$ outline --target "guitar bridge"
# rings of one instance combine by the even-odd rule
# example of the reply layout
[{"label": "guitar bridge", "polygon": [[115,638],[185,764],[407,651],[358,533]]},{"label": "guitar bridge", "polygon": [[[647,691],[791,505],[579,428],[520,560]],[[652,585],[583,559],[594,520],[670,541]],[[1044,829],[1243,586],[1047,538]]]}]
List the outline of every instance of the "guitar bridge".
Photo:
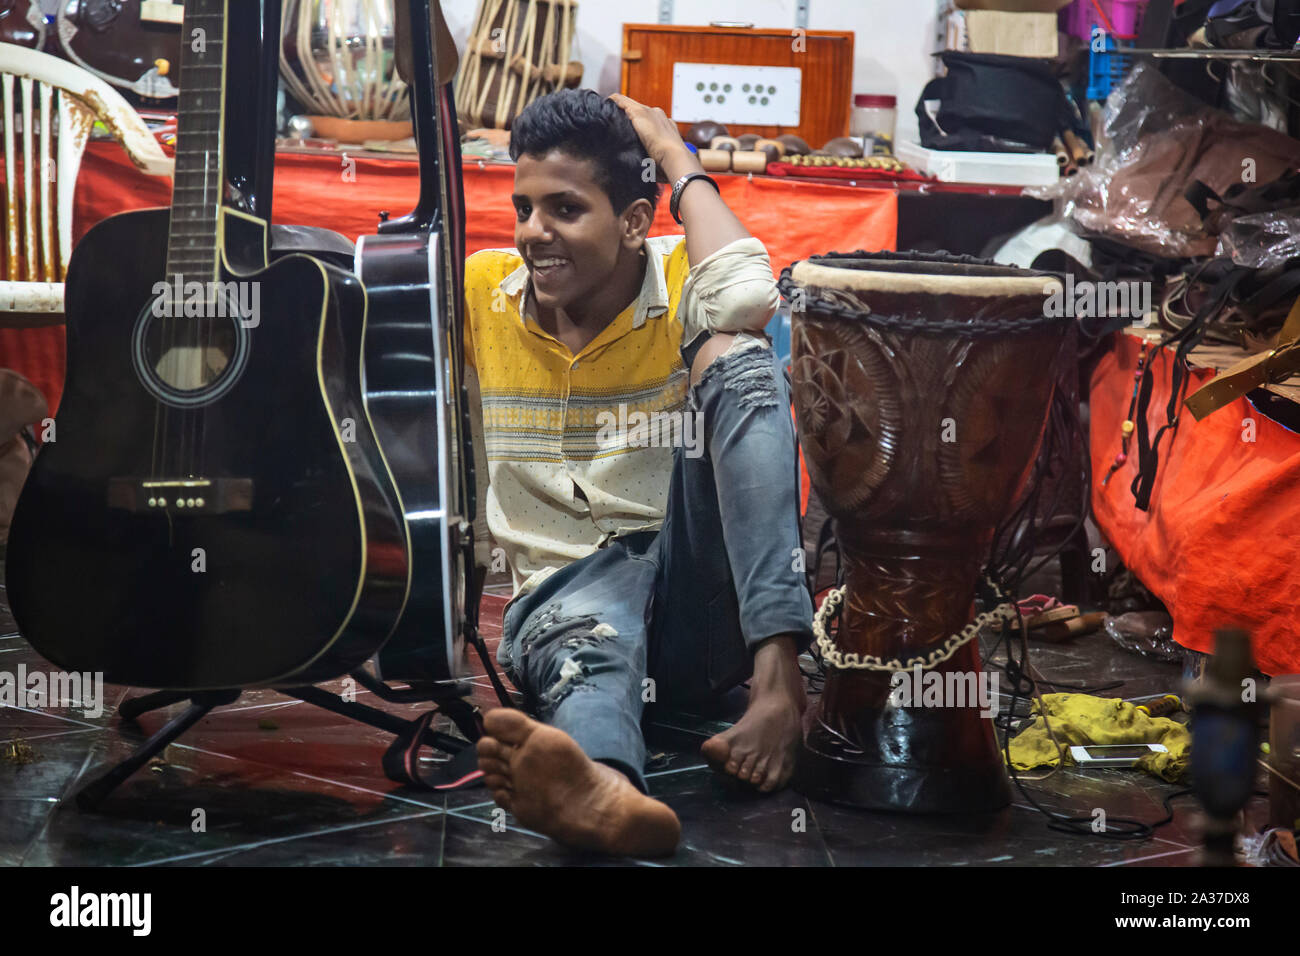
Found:
[{"label": "guitar bridge", "polygon": [[252,479],[238,478],[197,478],[171,479],[118,477],[108,480],[108,507],[138,513],[152,512],[218,514],[250,511],[252,506],[253,484]]}]

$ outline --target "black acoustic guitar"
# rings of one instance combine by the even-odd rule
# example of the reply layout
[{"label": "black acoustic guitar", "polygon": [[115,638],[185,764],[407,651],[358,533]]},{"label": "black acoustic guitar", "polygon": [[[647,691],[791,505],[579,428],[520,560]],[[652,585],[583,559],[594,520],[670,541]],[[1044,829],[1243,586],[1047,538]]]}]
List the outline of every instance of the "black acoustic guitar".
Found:
[{"label": "black acoustic guitar", "polygon": [[18,504],[10,533],[7,581],[12,611],[24,636],[48,659],[68,670],[101,671],[111,683],[190,690],[307,684],[340,676],[377,653],[400,616],[409,584],[409,545],[396,492],[369,422],[360,380],[366,294],[356,277],[305,255],[289,254],[267,265],[267,223],[237,208],[240,190],[229,182],[226,140],[255,141],[231,131],[260,111],[227,95],[237,78],[258,75],[259,64],[240,61],[240,51],[257,45],[227,32],[229,0],[186,0],[185,35],[201,29],[205,43],[183,49],[174,192],[171,208],[118,214],[96,225],[73,250],[66,285],[68,375],[53,439],[38,455]]},{"label": "black acoustic guitar", "polygon": [[398,0],[397,32],[410,38],[409,83],[420,164],[420,195],[415,209],[406,217],[381,223],[377,235],[362,236],[357,243],[356,271],[365,284],[370,302],[365,351],[367,399],[378,438],[399,487],[411,543],[412,585],[402,620],[377,660],[382,678],[422,681],[453,680],[464,651],[467,599],[467,569],[473,566],[470,528],[474,507],[468,496],[473,458],[467,429],[463,427],[461,386],[464,225],[458,132],[450,86],[436,83],[443,66],[432,61],[429,0]]}]

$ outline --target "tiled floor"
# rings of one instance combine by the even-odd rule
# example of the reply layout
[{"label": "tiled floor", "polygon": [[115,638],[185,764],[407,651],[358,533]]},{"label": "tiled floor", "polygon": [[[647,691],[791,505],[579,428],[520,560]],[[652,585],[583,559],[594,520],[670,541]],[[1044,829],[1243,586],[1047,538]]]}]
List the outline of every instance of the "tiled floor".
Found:
[{"label": "tiled floor", "polygon": [[[390,736],[270,691],[250,691],[233,705],[217,709],[91,813],[78,811],[70,797],[95,771],[122,757],[184,705],[145,715],[136,727],[118,721],[117,706],[138,691],[109,687],[103,716],[91,719],[71,710],[39,711],[0,708],[0,865],[501,865],[638,864],[573,854],[495,812],[482,789],[444,795],[401,788],[384,778],[378,762]],[[704,766],[697,746],[721,725],[680,719],[652,734],[651,792],[674,807],[683,824],[683,842],[674,858],[639,865],[1008,865],[1166,866],[1192,863],[1194,803],[1187,797],[1175,801],[1175,820],[1145,842],[1121,843],[1054,833],[1018,793],[1012,806],[995,814],[935,818],[865,812],[808,800],[790,790],[764,797],[736,793]],[[1037,646],[1033,665],[1049,678],[1090,686],[1123,681],[1106,694],[1130,698],[1178,689],[1179,669],[1116,650],[1099,631],[1071,647]],[[1135,771],[1061,771],[1032,788],[1040,804],[1082,816],[1101,806],[1110,815],[1154,821],[1165,815],[1160,801],[1177,789]],[[0,671],[49,667],[20,636],[0,599]],[[498,632],[502,597],[485,600],[485,633]],[[474,698],[485,706],[494,700],[488,682],[477,677]],[[5,756],[15,741],[25,743],[26,762]],[[1263,818],[1264,802],[1256,797],[1247,814],[1254,823]],[[415,708],[384,704],[392,712],[415,713]]]}]

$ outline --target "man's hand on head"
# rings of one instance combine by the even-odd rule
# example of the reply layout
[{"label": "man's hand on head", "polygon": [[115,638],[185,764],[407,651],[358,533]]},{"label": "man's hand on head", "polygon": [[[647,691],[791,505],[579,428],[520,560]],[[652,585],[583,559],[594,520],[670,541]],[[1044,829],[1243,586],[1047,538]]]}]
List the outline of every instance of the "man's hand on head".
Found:
[{"label": "man's hand on head", "polygon": [[625,111],[647,153],[655,164],[657,180],[671,184],[684,174],[695,171],[703,171],[698,158],[686,145],[682,139],[676,125],[660,107],[651,108],[620,94],[612,94],[609,98]]},{"label": "man's hand on head", "polygon": [[[750,237],[750,233],[724,202],[719,191],[705,185],[689,185],[680,195],[679,212],[684,229],[688,260],[692,266],[733,242]],[[689,173],[704,172],[698,156],[685,145],[675,124],[661,108],[651,108],[620,94],[613,94],[609,97],[625,112],[647,153],[656,166],[656,176],[670,185]]]}]

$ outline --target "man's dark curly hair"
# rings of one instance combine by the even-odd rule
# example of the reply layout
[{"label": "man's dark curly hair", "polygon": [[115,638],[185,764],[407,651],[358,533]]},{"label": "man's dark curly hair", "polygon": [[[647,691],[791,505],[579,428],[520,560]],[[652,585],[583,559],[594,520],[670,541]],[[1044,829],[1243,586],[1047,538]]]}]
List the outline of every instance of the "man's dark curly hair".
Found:
[{"label": "man's dark curly hair", "polygon": [[591,161],[595,169],[596,180],[608,196],[616,213],[621,213],[635,200],[642,198],[649,200],[653,211],[659,197],[659,187],[652,177],[648,183],[643,176],[648,156],[625,112],[613,101],[589,89],[563,89],[539,98],[527,106],[516,118],[511,127],[510,156],[516,161],[523,153],[538,158],[557,148],[578,159]]}]

